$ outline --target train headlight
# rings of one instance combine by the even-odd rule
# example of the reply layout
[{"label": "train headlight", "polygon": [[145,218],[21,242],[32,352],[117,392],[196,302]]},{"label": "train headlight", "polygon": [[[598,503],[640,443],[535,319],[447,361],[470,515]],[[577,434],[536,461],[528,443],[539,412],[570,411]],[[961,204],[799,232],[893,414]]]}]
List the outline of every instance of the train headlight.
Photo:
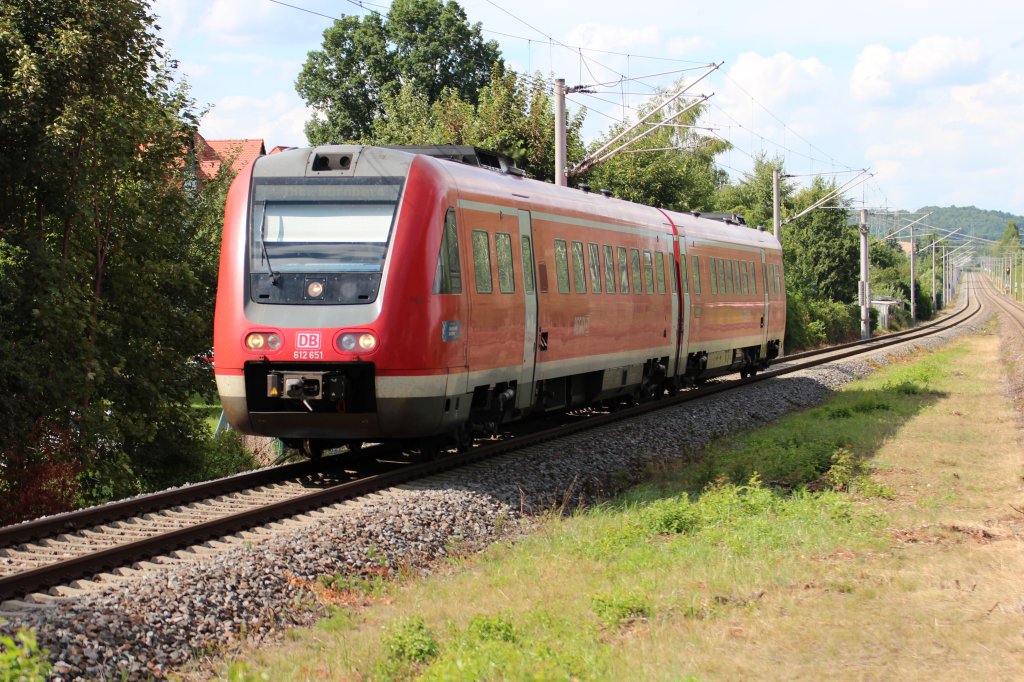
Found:
[{"label": "train headlight", "polygon": [[338,337],[337,344],[338,349],[343,352],[371,352],[375,350],[378,344],[376,336],[369,332],[360,332],[358,333],[345,333]]},{"label": "train headlight", "polygon": [[280,335],[275,333],[259,332],[248,334],[245,338],[245,345],[247,349],[254,351],[267,350],[272,352],[280,349],[282,345],[282,339]]},{"label": "train headlight", "polygon": [[308,282],[306,291],[308,298],[313,299],[320,298],[324,292],[324,282],[315,280]]}]

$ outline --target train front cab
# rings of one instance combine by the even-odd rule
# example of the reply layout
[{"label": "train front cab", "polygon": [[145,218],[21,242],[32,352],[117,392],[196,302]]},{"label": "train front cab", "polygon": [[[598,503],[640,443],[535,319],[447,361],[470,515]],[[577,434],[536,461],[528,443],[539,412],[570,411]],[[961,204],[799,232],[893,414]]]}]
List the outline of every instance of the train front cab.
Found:
[{"label": "train front cab", "polygon": [[448,399],[450,369],[464,372],[466,342],[458,321],[468,318],[461,297],[437,295],[440,251],[446,223],[454,230],[454,201],[443,173],[419,157],[391,150],[341,146],[289,151],[261,159],[232,183],[227,204],[215,327],[215,364],[218,387],[229,423],[240,432],[279,437],[288,441],[330,443],[388,438],[389,433],[412,439],[436,435],[468,413],[468,407]]}]

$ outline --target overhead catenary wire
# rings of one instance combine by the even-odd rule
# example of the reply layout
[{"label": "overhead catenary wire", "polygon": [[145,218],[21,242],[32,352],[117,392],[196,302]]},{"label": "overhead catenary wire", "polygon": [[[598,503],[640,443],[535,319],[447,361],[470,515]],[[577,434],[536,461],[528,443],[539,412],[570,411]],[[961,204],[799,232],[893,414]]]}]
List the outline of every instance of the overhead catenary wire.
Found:
[{"label": "overhead catenary wire", "polygon": [[[541,36],[547,41],[551,49],[556,46],[573,52],[580,60],[581,74],[584,67],[594,80],[592,87],[605,87],[633,82],[650,89],[652,93],[630,92],[615,92],[623,96],[621,103],[598,97],[593,93],[578,94],[609,105],[621,106],[623,113],[640,111],[626,102],[626,95],[647,96],[662,89],[644,80],[702,68],[702,61],[671,58],[570,45],[555,38],[548,32],[518,16],[493,0],[484,1]],[[785,142],[781,144],[739,122],[730,114],[712,102],[713,107],[735,123],[738,129],[749,131],[764,143],[770,143],[789,154],[803,157],[812,163],[824,164],[829,163],[852,170],[852,166],[842,163],[792,129],[731,76],[725,73],[725,77],[750,99],[757,106],[782,125],[784,134],[790,133],[807,144],[810,150],[816,150],[824,159],[790,148]],[[590,57],[584,53],[605,54],[634,59],[647,59],[696,66],[635,76],[631,76]],[[517,75],[532,87],[539,87],[549,94],[553,92],[548,82],[517,71],[506,66],[506,70]],[[381,15],[373,6],[388,10],[388,6],[362,0],[345,0],[350,4],[367,12]],[[276,4],[332,20],[339,19],[281,0],[269,0]],[[589,107],[576,99],[572,99],[577,105],[608,119],[621,123],[627,122],[626,116],[619,118],[608,114],[595,107]],[[512,39],[526,41],[531,47],[535,39],[507,32],[495,31],[481,27],[481,31]],[[744,149],[733,140],[714,133],[716,137],[752,160],[756,160],[755,155]],[[612,80],[603,80],[594,76],[592,64],[619,76]],[[716,166],[736,172],[741,171],[716,161]],[[723,127],[712,123],[707,128]],[[549,60],[553,64],[553,54]]]}]

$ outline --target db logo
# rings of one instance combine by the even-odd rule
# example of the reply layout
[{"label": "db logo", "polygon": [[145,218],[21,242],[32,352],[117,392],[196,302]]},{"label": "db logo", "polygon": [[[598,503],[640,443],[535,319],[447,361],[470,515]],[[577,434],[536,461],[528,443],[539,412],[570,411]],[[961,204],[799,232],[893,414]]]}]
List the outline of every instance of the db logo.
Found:
[{"label": "db logo", "polygon": [[316,331],[301,331],[296,333],[296,349],[313,350],[320,350],[320,332]]}]

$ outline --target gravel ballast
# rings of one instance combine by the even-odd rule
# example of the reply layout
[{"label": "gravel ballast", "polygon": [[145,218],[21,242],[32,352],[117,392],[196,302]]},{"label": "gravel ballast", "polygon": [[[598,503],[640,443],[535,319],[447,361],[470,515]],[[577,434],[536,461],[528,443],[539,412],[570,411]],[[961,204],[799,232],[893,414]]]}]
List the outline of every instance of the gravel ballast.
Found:
[{"label": "gravel ballast", "polygon": [[969,327],[947,331],[901,347],[751,385],[692,405],[688,404],[531,449],[325,510],[252,541],[238,541],[230,549],[147,571],[106,588],[59,599],[42,607],[6,614],[0,634],[12,634],[22,627],[36,629],[40,646],[49,650],[57,679],[140,679],[162,677],[199,656],[229,651],[243,641],[258,642],[290,627],[312,623],[326,613],[314,595],[317,578],[323,575],[392,573],[400,569],[429,570],[432,564],[454,552],[463,553],[481,550],[496,540],[522,531],[533,514],[567,505],[572,508],[609,496],[652,464],[684,459],[718,437],[825,401],[835,389],[917,349],[937,347],[955,336],[981,328],[977,316]]}]

